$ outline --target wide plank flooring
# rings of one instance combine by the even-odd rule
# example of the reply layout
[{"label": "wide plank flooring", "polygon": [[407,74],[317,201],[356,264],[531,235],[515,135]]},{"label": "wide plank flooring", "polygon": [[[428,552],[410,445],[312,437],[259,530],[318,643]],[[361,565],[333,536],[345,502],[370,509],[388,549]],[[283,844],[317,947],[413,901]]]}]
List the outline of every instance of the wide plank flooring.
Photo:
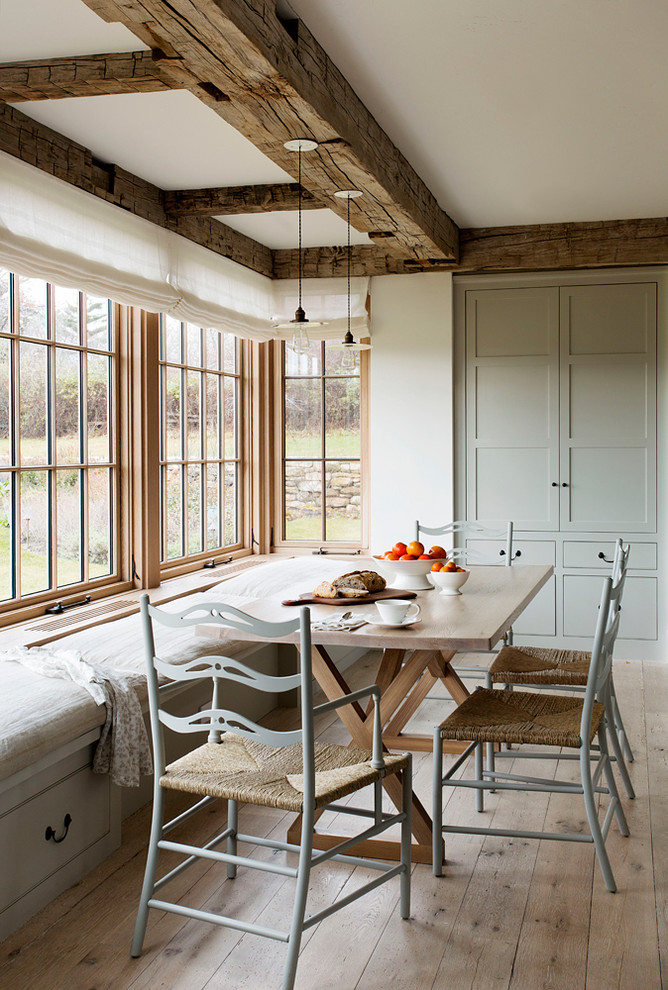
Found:
[{"label": "wide plank flooring", "polygon": [[[387,884],[304,934],[296,990],[562,990],[668,990],[668,664],[617,662],[614,675],[636,759],[630,771],[638,799],[624,802],[632,837],[623,839],[613,824],[607,845],[619,889],[614,896],[605,890],[591,845],[447,835],[444,877],[434,879],[428,866],[414,866],[411,920],[402,922],[398,914],[398,883]],[[280,986],[286,946],[152,910],[142,958],[133,961],[128,953],[142,875],[150,816],[147,807],[124,823],[122,848],[0,945],[0,987],[9,990],[274,990]],[[190,905],[240,916],[270,927],[285,927],[291,912],[293,881],[247,869],[229,882],[220,866],[201,863],[179,876],[169,888]],[[502,827],[522,821],[525,828],[575,830],[585,826],[581,799],[566,795],[504,793],[489,796],[483,821]],[[331,862],[313,872],[308,909],[317,910],[366,881],[366,871]],[[243,831],[283,838],[291,816],[273,810],[245,807],[240,816]],[[221,807],[216,805],[185,825],[182,835],[201,842],[220,831]],[[477,821],[471,793],[461,790],[450,795],[444,817],[453,824]],[[415,788],[425,805],[430,808],[431,756],[414,754]],[[444,716],[445,702],[428,698],[410,725],[416,731],[427,731]],[[378,656],[370,653],[346,674],[354,687],[373,682]],[[331,713],[319,725],[320,738],[345,743],[347,731]],[[564,776],[576,772],[575,763],[539,762],[531,772]],[[296,715],[289,709],[271,715],[271,724],[288,727]],[[352,831],[356,820],[337,815],[336,829]],[[258,856],[283,860],[284,854],[263,848]]]}]

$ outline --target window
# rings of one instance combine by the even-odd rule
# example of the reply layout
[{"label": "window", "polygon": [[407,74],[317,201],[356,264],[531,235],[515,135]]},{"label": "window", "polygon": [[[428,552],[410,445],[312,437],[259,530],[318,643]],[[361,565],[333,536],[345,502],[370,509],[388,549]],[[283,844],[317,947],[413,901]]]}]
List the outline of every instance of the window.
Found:
[{"label": "window", "polygon": [[305,353],[297,354],[287,342],[282,345],[283,454],[282,469],[283,541],[335,542],[357,545],[361,543],[363,528],[362,503],[361,375],[359,352],[340,350],[325,342],[312,342]]},{"label": "window", "polygon": [[118,551],[116,387],[116,344],[112,302],[0,270],[0,602],[11,603],[55,589],[112,578],[117,568]]},{"label": "window", "polygon": [[241,465],[239,431],[240,355],[239,341],[232,335],[183,323],[164,315],[160,318],[161,502],[161,561],[165,563],[224,548],[228,549],[240,546]]}]

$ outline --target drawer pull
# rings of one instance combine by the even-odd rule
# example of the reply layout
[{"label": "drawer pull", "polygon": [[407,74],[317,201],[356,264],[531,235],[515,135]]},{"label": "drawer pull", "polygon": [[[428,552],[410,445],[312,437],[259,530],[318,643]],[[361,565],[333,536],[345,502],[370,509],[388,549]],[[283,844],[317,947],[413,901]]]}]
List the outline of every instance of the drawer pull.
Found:
[{"label": "drawer pull", "polygon": [[56,844],[62,842],[67,836],[72,819],[71,815],[69,813],[65,815],[63,822],[64,831],[60,838],[57,838],[55,831],[51,826],[47,826],[45,833],[45,841],[53,840]]},{"label": "drawer pull", "polygon": [[606,557],[604,552],[602,551],[598,553],[598,558],[606,562],[607,563],[612,564],[614,561]]}]

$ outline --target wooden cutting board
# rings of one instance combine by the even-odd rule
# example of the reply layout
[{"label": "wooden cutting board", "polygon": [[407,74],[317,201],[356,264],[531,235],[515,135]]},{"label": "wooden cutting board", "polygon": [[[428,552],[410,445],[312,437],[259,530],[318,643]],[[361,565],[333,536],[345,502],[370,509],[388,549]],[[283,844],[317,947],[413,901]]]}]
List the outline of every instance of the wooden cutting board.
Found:
[{"label": "wooden cutting board", "polygon": [[413,599],[417,596],[415,591],[405,591],[398,589],[387,588],[377,592],[370,592],[363,597],[347,598],[342,597],[332,598],[317,597],[310,593],[301,594],[297,599],[281,601],[283,606],[293,606],[313,604],[333,605],[339,607],[357,605],[363,605],[385,599]]}]

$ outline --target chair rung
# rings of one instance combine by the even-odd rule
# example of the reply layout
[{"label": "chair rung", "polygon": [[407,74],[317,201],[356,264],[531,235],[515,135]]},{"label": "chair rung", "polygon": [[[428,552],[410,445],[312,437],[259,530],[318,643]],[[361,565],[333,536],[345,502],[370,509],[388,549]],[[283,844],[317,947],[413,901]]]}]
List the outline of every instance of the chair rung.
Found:
[{"label": "chair rung", "polygon": [[207,796],[196,803],[173,819],[162,826],[161,835],[164,835],[182,823],[207,806],[220,799],[211,796]]},{"label": "chair rung", "polygon": [[328,907],[310,917],[304,921],[304,929],[309,928],[318,923],[332,914],[363,896],[398,875],[404,872],[405,868],[403,864],[396,865],[398,866],[388,868],[386,872],[381,876],[374,879]]},{"label": "chair rung", "polygon": [[313,866],[317,865],[322,862],[328,860],[361,842],[374,837],[384,831],[391,825],[404,821],[407,813],[401,812],[366,830],[338,844],[330,849],[324,851],[313,857],[311,862]]},{"label": "chair rung", "polygon": [[195,847],[161,840],[158,844],[159,848],[177,852],[185,855],[214,860],[214,861],[232,864],[290,877],[295,879],[298,873],[297,869],[267,862],[260,861],[207,849],[203,847]]},{"label": "chair rung", "polygon": [[442,784],[447,786],[458,787],[467,787],[472,789],[487,790],[513,790],[564,793],[573,793],[573,787],[578,785],[567,784],[537,785],[539,784],[524,783],[516,785],[505,781],[489,780],[480,781],[474,780],[458,780],[454,781],[443,779]]},{"label": "chair rung", "polygon": [[485,835],[560,840],[593,843],[593,836],[585,835],[578,833],[552,833],[521,830],[487,828],[456,826],[444,826],[441,831],[452,833]]},{"label": "chair rung", "polygon": [[191,908],[170,902],[166,902],[151,898],[148,902],[148,907],[207,922],[240,931],[253,934],[283,942],[289,942],[289,933],[267,928],[224,916]]}]

